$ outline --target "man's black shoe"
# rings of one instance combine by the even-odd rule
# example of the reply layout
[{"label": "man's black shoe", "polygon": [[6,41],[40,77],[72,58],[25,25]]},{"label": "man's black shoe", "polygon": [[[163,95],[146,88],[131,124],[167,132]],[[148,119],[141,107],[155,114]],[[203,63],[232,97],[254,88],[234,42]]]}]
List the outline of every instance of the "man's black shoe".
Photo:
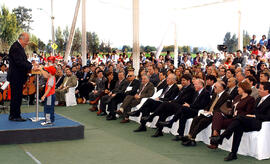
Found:
[{"label": "man's black shoe", "polygon": [[108,115],[106,118],[106,120],[116,120],[116,117],[111,115]]},{"label": "man's black shoe", "polygon": [[158,137],[163,136],[163,135],[162,131],[158,130],[157,130],[155,134],[150,137],[156,137],[154,138]]},{"label": "man's black shoe", "polygon": [[146,131],[147,130],[145,126],[141,125],[138,129],[134,130],[134,132],[139,132]]},{"label": "man's black shoe", "polygon": [[228,156],[224,158],[224,161],[229,161],[236,160],[237,159],[237,155],[236,154],[231,152],[231,154],[230,152]]},{"label": "man's black shoe", "polygon": [[160,122],[158,123],[162,126],[171,128],[173,124],[169,121],[164,121],[166,122]]},{"label": "man's black shoe", "polygon": [[194,140],[189,140],[181,143],[183,144],[181,145],[188,146],[196,146],[196,141]]},{"label": "man's black shoe", "polygon": [[130,116],[137,117],[141,114],[139,113],[141,112],[135,111],[131,112],[128,112],[127,115]]},{"label": "man's black shoe", "polygon": [[9,120],[12,121],[21,122],[28,121],[26,119],[19,117],[21,118],[11,118],[10,116]]},{"label": "man's black shoe", "polygon": [[184,136],[181,136],[177,135],[177,137],[176,135],[174,139],[171,140],[176,141],[180,141],[185,142],[189,140],[190,139],[186,136],[182,137]]},{"label": "man's black shoe", "polygon": [[223,141],[221,137],[219,136],[213,136],[211,137],[210,138],[210,142],[215,145],[219,145],[218,144],[222,145],[222,141]]}]

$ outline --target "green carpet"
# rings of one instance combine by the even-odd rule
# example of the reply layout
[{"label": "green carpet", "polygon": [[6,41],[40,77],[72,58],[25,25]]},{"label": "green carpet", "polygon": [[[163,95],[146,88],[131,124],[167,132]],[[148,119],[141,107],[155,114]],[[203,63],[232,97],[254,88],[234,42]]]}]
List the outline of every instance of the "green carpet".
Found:
[{"label": "green carpet", "polygon": [[[207,148],[205,144],[199,142],[196,147],[184,147],[178,142],[170,141],[174,137],[169,134],[165,134],[165,136],[157,138],[150,137],[156,130],[147,128],[148,132],[137,133],[131,132],[138,127],[137,123],[133,122],[126,124],[119,124],[120,120],[110,121],[106,121],[105,117],[96,116],[96,114],[88,111],[89,105],[79,105],[75,107],[56,107],[55,109],[57,113],[65,116],[81,123],[85,126],[85,138],[81,140],[65,141],[15,145],[0,145],[0,157],[1,163],[18,163],[23,164],[36,163],[24,152],[28,151],[43,164],[78,164],[112,164],[116,163],[119,164],[123,163],[136,164],[140,163],[155,164],[172,164],[177,163],[183,164],[204,163],[211,164],[224,163],[223,158],[229,153],[222,150],[211,150]],[[254,158],[238,155],[239,160],[233,161],[233,163],[261,163],[259,164],[269,163],[268,160],[259,161]],[[34,105],[29,108],[23,106],[22,112],[34,112]]]}]

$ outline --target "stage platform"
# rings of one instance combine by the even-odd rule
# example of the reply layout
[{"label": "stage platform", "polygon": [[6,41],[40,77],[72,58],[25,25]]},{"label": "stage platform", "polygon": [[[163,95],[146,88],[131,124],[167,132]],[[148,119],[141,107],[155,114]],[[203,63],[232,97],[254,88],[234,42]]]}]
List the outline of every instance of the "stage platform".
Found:
[{"label": "stage platform", "polygon": [[[29,120],[22,122],[14,122],[8,120],[8,114],[0,114],[0,144],[12,144],[35,143],[41,142],[58,141],[65,140],[84,139],[84,126],[79,123],[67,118],[57,114],[55,114],[55,123],[51,126],[43,126],[40,124],[42,121],[37,122],[33,122]],[[22,113],[22,118],[30,118],[35,117],[35,113]],[[41,111],[38,116],[43,117],[43,113]]]}]

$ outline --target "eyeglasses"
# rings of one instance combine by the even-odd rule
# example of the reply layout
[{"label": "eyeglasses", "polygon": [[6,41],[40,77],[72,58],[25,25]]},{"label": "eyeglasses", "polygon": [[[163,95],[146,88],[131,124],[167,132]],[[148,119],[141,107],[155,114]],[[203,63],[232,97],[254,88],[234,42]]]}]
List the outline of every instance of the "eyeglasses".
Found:
[{"label": "eyeglasses", "polygon": [[133,77],[133,75],[129,75],[126,77]]}]

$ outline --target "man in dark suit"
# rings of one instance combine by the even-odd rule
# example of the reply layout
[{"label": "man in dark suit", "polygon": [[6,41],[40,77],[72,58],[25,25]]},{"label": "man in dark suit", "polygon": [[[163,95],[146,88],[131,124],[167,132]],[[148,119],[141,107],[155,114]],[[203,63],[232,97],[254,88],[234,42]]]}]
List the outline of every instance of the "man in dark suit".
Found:
[{"label": "man in dark suit", "polygon": [[159,72],[159,80],[160,80],[156,87],[157,89],[158,92],[160,89],[165,89],[166,86],[167,88],[166,74],[165,72]]},{"label": "man in dark suit", "polygon": [[118,94],[117,96],[113,97],[111,101],[108,104],[108,108],[109,114],[106,119],[109,120],[115,120],[116,118],[115,114],[116,114],[117,105],[123,101],[127,95],[129,95],[134,96],[137,92],[140,86],[140,84],[139,80],[135,79],[134,71],[129,71],[127,77],[128,84],[124,92],[125,93]]},{"label": "man in dark suit", "polygon": [[[146,122],[151,122],[155,116],[159,116],[159,121],[165,121],[165,119],[169,116],[174,114],[184,103],[188,103],[191,104],[193,97],[195,93],[195,90],[192,84],[191,83],[192,78],[191,75],[185,74],[181,77],[181,82],[182,86],[183,86],[179,92],[179,93],[175,98],[175,99],[171,101],[167,101],[161,102],[163,103],[159,105],[153,114],[148,117],[142,117],[141,122],[141,124],[146,124]],[[160,126],[152,137],[156,137],[163,136],[162,129],[163,127]]]},{"label": "man in dark suit", "polygon": [[220,136],[210,138],[212,143],[218,144],[222,144],[223,139],[225,138],[229,139],[232,135],[233,133],[233,142],[231,152],[226,158],[224,158],[225,161],[229,161],[237,159],[237,154],[236,156],[241,140],[242,136],[244,132],[258,131],[261,129],[262,123],[262,122],[266,121],[270,121],[270,83],[268,82],[264,82],[260,84],[259,89],[259,97],[256,102],[255,109],[255,114],[248,114],[245,116],[238,116]]},{"label": "man in dark suit", "polygon": [[213,112],[221,110],[220,109],[221,105],[225,103],[229,98],[229,94],[225,91],[226,86],[224,82],[220,81],[219,81],[215,83],[215,88],[214,86],[215,93],[211,100],[211,101],[207,107],[203,110],[198,112],[201,114],[200,115],[195,117],[192,122],[188,135],[182,138],[182,145],[187,146],[196,146],[195,137],[196,139],[197,134],[210,125],[212,121],[213,113]]},{"label": "man in dark suit", "polygon": [[[20,114],[21,114],[20,108],[22,100],[22,96],[23,84],[26,82],[27,78],[27,73],[30,72],[33,66],[32,65],[27,59],[24,49],[28,44],[29,42],[29,35],[26,33],[21,33],[19,37],[18,41],[15,42],[11,47],[9,51],[9,68],[8,72],[7,79],[10,83],[11,89],[11,96],[10,111],[9,120],[14,121],[26,121],[26,119],[22,118]],[[38,66],[34,64],[34,69],[37,70],[38,68],[37,69]]]},{"label": "man in dark suit", "polygon": [[148,66],[147,69],[148,69],[148,73],[150,77],[150,81],[153,85],[154,83],[154,87],[155,85],[156,87],[159,82],[159,77],[156,73],[155,75],[154,68],[153,66]]},{"label": "man in dark suit", "polygon": [[227,84],[227,89],[226,89],[228,94],[230,95],[230,99],[233,100],[234,100],[234,98],[238,95],[238,91],[237,82],[236,78],[232,77],[228,79]]},{"label": "man in dark suit", "polygon": [[56,75],[56,82],[55,89],[56,89],[61,86],[64,80],[65,76],[63,74],[63,70],[62,69],[58,69]]},{"label": "man in dark suit", "polygon": [[190,104],[186,103],[180,108],[178,110],[174,116],[172,120],[165,122],[159,122],[160,126],[163,126],[172,127],[172,124],[179,119],[179,125],[178,134],[175,139],[172,140],[177,141],[182,140],[184,133],[186,122],[189,118],[193,118],[198,115],[198,111],[205,108],[209,103],[210,101],[210,94],[204,87],[204,81],[201,79],[197,79],[194,81],[194,85],[196,92],[195,96],[193,98],[193,102]]},{"label": "man in dark suit", "polygon": [[[176,84],[176,78],[175,74],[169,74],[166,81],[167,81],[167,86],[159,97],[155,99],[151,99],[151,98],[146,101],[139,110],[132,112],[128,113],[129,116],[139,116],[141,112],[143,117],[149,116],[150,113],[155,111],[162,102],[169,101],[173,100],[177,95],[179,91],[178,87]],[[138,129],[134,130],[134,132],[146,131],[146,127],[145,124],[141,124]]]},{"label": "man in dark suit", "polygon": [[211,75],[207,75],[206,78],[206,84],[205,88],[210,94],[211,95],[215,94],[214,93],[214,84],[215,84],[217,80],[215,76]]},{"label": "man in dark suit", "polygon": [[143,75],[141,85],[139,91],[133,96],[130,95],[126,96],[120,108],[117,112],[117,113],[121,115],[124,114],[123,119],[121,122],[121,123],[125,123],[129,122],[129,121],[128,117],[127,112],[130,112],[131,108],[136,106],[140,103],[142,98],[146,98],[151,97],[154,93],[154,86],[150,81],[150,77],[146,75]]},{"label": "man in dark suit", "polygon": [[97,110],[97,105],[98,101],[100,98],[100,97],[104,95],[105,85],[105,81],[106,83],[107,79],[104,75],[102,70],[101,70],[99,71],[98,71],[96,80],[94,84],[95,88],[89,95],[90,104],[92,104],[92,106],[89,110],[93,112]]},{"label": "man in dark suit", "polygon": [[108,94],[102,97],[100,103],[99,109],[103,112],[105,113],[106,109],[106,105],[112,101],[112,99],[118,96],[118,97],[124,94],[126,89],[128,85],[128,83],[125,79],[125,73],[122,71],[118,73],[118,80],[115,85],[115,88]]}]

